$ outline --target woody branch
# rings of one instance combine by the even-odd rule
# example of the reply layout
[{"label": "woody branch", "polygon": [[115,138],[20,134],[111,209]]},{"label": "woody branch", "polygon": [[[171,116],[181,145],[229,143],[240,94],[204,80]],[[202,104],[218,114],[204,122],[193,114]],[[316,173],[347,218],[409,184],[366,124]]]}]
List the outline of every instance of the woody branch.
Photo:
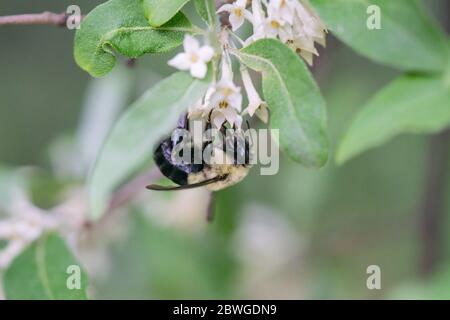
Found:
[{"label": "woody branch", "polygon": [[65,26],[68,16],[65,12],[61,13],[55,13],[46,11],[41,13],[31,14],[24,14],[5,16],[0,16],[0,26],[11,25],[42,25],[61,26]]}]

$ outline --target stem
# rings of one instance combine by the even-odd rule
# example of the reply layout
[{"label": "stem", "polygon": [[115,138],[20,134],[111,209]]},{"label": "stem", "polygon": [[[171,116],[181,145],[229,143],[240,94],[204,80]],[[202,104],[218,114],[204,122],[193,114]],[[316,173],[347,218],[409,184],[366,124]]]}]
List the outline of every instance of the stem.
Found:
[{"label": "stem", "polygon": [[35,14],[25,14],[6,16],[0,16],[0,26],[9,25],[50,25],[62,27],[66,25],[67,20],[68,16],[65,12],[61,13],[54,13],[46,11],[41,13]]},{"label": "stem", "polygon": [[442,259],[443,253],[443,222],[445,213],[446,179],[448,175],[450,156],[450,128],[442,133],[431,137],[427,160],[425,189],[419,217],[419,228],[421,244],[420,261],[420,275],[426,277],[434,271]]},{"label": "stem", "polygon": [[145,189],[145,187],[163,176],[161,174],[157,166],[147,171],[136,177],[127,183],[116,192],[112,197],[109,203],[109,205],[105,213],[97,223],[93,223],[87,219],[84,223],[84,228],[87,230],[91,230],[95,225],[99,225],[111,217],[120,208],[126,204],[134,198],[136,194]]},{"label": "stem", "polygon": [[113,211],[119,208],[123,205],[130,201],[135,195],[137,193],[142,190],[145,190],[145,187],[161,177],[161,173],[157,167],[156,167],[138,176],[126,184],[114,194],[109,205],[108,212]]}]

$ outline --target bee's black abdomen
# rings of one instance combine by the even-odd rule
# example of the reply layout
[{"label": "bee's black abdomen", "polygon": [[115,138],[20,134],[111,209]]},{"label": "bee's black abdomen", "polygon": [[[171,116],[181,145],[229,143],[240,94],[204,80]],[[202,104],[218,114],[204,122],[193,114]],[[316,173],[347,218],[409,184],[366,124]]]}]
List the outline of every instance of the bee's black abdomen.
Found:
[{"label": "bee's black abdomen", "polygon": [[203,164],[184,163],[178,164],[174,164],[172,160],[172,156],[173,144],[170,138],[162,141],[154,153],[154,160],[156,164],[160,170],[162,174],[178,185],[188,185],[188,175],[191,173],[195,173],[200,172],[203,168]]},{"label": "bee's black abdomen", "polygon": [[166,139],[161,143],[155,151],[154,156],[154,160],[156,164],[160,170],[162,174],[174,182],[180,185],[184,185],[187,184],[187,173],[173,165],[171,159],[171,143],[170,139]]}]

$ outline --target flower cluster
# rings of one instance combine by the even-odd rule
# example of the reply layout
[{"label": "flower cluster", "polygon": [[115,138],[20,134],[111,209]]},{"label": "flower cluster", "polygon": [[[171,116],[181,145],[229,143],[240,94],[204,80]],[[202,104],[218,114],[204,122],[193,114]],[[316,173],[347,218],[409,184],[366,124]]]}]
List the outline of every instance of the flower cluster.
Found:
[{"label": "flower cluster", "polygon": [[312,66],[313,61],[313,55],[319,55],[315,47],[315,42],[325,46],[325,40],[326,28],[319,18],[305,0],[272,0],[268,1],[254,0],[251,1],[251,11],[247,10],[247,0],[238,0],[231,4],[225,4],[217,12],[228,12],[231,26],[233,31],[238,30],[247,19],[253,26],[253,34],[244,42],[247,44],[263,38],[278,38],[297,52]]},{"label": "flower cluster", "polygon": [[[222,48],[216,50],[208,44],[201,46],[198,40],[186,34],[184,42],[184,51],[169,61],[169,65],[182,70],[189,70],[192,76],[201,79],[206,76],[208,65],[216,56],[220,61],[220,75],[219,80],[212,83],[204,98],[189,110],[190,118],[208,119],[216,128],[220,128],[227,123],[232,127],[241,127],[243,115],[256,116],[267,123],[269,115],[267,105],[261,98],[255,87],[248,71],[244,66],[240,65],[241,80],[247,96],[248,106],[242,111],[243,96],[241,87],[235,84],[230,55],[230,49],[236,48],[236,44],[231,39],[231,35],[241,45],[247,45],[257,40],[265,38],[277,38],[297,52],[311,65],[313,61],[313,55],[318,55],[315,45],[316,42],[325,46],[325,37],[326,29],[317,16],[304,0],[252,0],[250,7],[248,0],[237,0],[232,3],[228,3],[219,8],[217,13],[228,13],[231,26],[231,30],[226,29],[222,30],[219,39]],[[234,32],[243,25],[247,20],[253,25],[253,31],[250,37],[245,40],[240,39]]]}]

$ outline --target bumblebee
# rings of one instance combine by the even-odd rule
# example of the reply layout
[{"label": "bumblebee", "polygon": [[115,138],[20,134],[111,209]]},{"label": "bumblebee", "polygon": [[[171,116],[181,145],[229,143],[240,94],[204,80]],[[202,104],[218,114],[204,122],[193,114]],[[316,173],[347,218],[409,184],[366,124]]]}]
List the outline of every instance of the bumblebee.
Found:
[{"label": "bumblebee", "polygon": [[[206,162],[203,158],[195,164],[194,157],[196,147],[192,142],[189,146],[191,153],[190,161],[174,161],[173,154],[179,144],[183,142],[183,136],[178,132],[184,132],[189,131],[189,120],[186,115],[181,117],[176,128],[170,137],[165,138],[157,147],[154,152],[153,158],[155,162],[162,174],[178,186],[171,186],[149,185],[146,189],[160,191],[169,191],[190,189],[205,186],[212,191],[217,191],[236,184],[244,179],[250,170],[251,148],[249,137],[240,137],[236,135],[227,136],[226,137],[220,147],[214,146],[212,139],[207,139],[207,141],[202,143],[200,152],[203,155],[206,148],[212,149],[211,157]],[[205,131],[211,128],[211,122],[207,121]],[[223,125],[219,132],[225,133],[225,128]]]}]

